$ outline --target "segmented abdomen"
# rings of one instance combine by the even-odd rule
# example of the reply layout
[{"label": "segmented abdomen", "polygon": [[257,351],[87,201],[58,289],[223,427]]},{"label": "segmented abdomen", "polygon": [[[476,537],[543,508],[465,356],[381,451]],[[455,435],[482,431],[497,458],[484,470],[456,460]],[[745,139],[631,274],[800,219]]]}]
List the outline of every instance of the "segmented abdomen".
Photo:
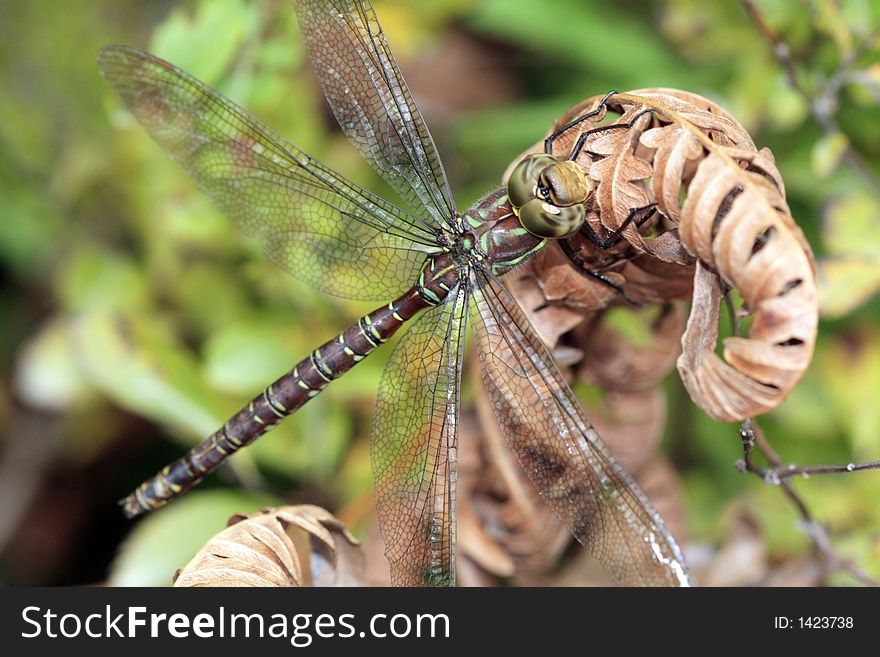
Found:
[{"label": "segmented abdomen", "polygon": [[428,259],[417,284],[395,300],[364,316],[336,337],[317,348],[238,412],[217,431],[182,457],[142,484],[120,503],[126,515],[132,517],[159,507],[188,490],[221,465],[229,455],[254,441],[321,392],[330,382],[346,372],[386,341],[408,320],[423,309],[441,303],[458,282],[460,273],[447,254],[442,254]]}]

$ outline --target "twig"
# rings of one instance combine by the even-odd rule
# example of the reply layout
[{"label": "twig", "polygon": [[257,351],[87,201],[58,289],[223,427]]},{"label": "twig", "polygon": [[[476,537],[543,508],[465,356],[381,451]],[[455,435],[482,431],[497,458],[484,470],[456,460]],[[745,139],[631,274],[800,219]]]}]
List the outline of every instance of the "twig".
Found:
[{"label": "twig", "polygon": [[[853,561],[839,557],[833,549],[825,527],[815,520],[805,503],[795,491],[790,481],[791,476],[843,472],[851,472],[868,469],[880,468],[879,461],[862,464],[849,464],[842,466],[785,466],[752,418],[742,424],[739,434],[743,444],[743,459],[737,462],[736,466],[739,471],[758,475],[767,485],[779,485],[790,500],[797,508],[801,516],[801,528],[811,540],[817,553],[824,561],[830,571],[840,571],[848,573],[865,586],[880,586],[880,582],[871,577]],[[761,468],[753,463],[752,452],[756,444],[773,468]]]},{"label": "twig", "polygon": [[[796,476],[808,477],[812,475],[848,472],[880,468],[880,461],[859,464],[806,466],[784,465],[757,425],[750,419],[743,423],[740,434],[743,444],[743,459],[737,463],[737,470],[758,475],[766,484],[780,486],[801,515],[801,527],[811,540],[815,550],[830,570],[847,572],[864,585],[880,586],[880,582],[870,577],[856,564],[840,557],[834,552],[826,529],[814,519],[804,500],[795,492],[790,478]],[[769,25],[755,0],[741,0],[743,7],[758,30],[771,47],[774,57],[783,70],[789,84],[805,101],[813,117],[826,134],[843,134],[836,120],[841,89],[850,78],[852,70],[862,53],[853,48],[842,52],[840,64],[835,72],[827,78],[816,92],[812,92],[802,81],[789,46]],[[856,150],[848,142],[841,157],[876,194],[880,194],[880,179]],[[752,453],[756,445],[772,467],[762,469],[753,462]]]},{"label": "twig", "polygon": [[[754,0],[741,0],[743,7],[766,41],[770,44],[774,57],[784,70],[790,86],[804,99],[816,121],[827,134],[843,134],[835,117],[839,103],[839,96],[842,86],[848,81],[853,67],[862,52],[854,50],[844,53],[837,71],[828,78],[819,92],[814,95],[801,82],[790,48],[770,27]],[[858,173],[875,194],[880,195],[880,180],[862,156],[847,142],[842,154],[842,159]]]},{"label": "twig", "polygon": [[[783,465],[751,419],[744,422],[739,432],[744,445],[743,469],[754,474],[760,474],[768,485],[778,485],[785,479],[800,475],[806,478],[815,474],[824,474],[850,472],[872,469],[880,469],[880,461],[873,461],[859,464],[851,463],[844,465],[821,465],[809,466]],[[750,456],[752,448],[756,443],[775,467],[769,468],[760,468],[752,462]],[[774,458],[769,458],[772,453]]]}]

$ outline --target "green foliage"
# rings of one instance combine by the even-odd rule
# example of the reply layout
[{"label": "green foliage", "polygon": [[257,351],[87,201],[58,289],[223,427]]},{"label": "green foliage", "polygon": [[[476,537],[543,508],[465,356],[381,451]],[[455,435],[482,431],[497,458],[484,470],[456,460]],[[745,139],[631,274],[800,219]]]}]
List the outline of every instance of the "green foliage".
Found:
[{"label": "green foliage", "polygon": [[[68,468],[70,454],[92,440],[89,463],[125,443],[139,417],[151,422],[150,442],[184,448],[215,430],[227,416],[320,342],[350,323],[370,306],[321,296],[271,267],[256,243],[239,235],[120,107],[96,70],[94,52],[112,41],[150,48],[227,94],[300,147],[371,190],[388,191],[335,128],[309,70],[289,3],[274,0],[149,3],[76,0],[50,12],[38,3],[11,3],[0,22],[0,211],[0,267],[4,273],[1,408],[13,408],[11,386],[19,403],[75,419],[54,448],[52,468]],[[421,76],[410,80],[415,90],[457,100],[497,79],[515,91],[464,101],[453,115],[423,104],[462,207],[495,185],[513,157],[544,135],[554,118],[583,98],[611,90],[670,85],[701,93],[719,102],[741,120],[759,145],[773,148],[794,214],[819,255],[823,321],[816,362],[789,400],[761,423],[784,460],[804,464],[880,459],[880,360],[876,293],[880,285],[880,106],[879,5],[861,0],[795,2],[758,0],[771,28],[789,44],[800,84],[814,100],[845,66],[830,130],[819,122],[739,3],[716,0],[633,1],[573,0],[438,0],[432,3],[377,0],[377,11],[404,70],[440,68],[450,36],[464,30],[485,53],[503,47],[502,63],[480,69],[486,79],[463,79],[437,90]],[[388,350],[370,358],[265,439],[233,459],[233,472],[249,489],[272,489],[281,499],[316,490],[341,505],[370,491],[366,442],[376,387]],[[780,491],[735,473],[732,463],[741,455],[736,430],[703,418],[671,381],[670,404],[676,450],[685,450],[683,475],[692,534],[698,541],[724,538],[719,519],[734,503],[754,510],[776,558],[804,553],[809,547]],[[233,514],[279,500],[238,491],[195,491],[134,527],[109,573],[111,584],[162,584]],[[880,528],[880,475],[869,472],[813,478],[796,484],[819,519],[828,522],[840,551],[878,574],[880,567],[876,536]],[[117,488],[150,474],[136,457],[117,476]],[[865,165],[861,173],[850,164],[853,151]],[[127,416],[108,421],[110,407]]]},{"label": "green foliage", "polygon": [[820,306],[824,315],[830,318],[838,318],[856,310],[872,297],[880,287],[880,200],[875,196],[861,192],[855,192],[829,201],[824,209],[823,240],[827,255],[820,265],[821,289]]}]

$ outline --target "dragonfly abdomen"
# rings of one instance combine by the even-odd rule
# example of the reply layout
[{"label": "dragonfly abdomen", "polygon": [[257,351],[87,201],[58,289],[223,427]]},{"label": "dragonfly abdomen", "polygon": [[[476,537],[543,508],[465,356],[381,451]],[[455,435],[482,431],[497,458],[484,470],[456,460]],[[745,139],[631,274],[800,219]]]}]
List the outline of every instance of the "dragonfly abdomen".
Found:
[{"label": "dragonfly abdomen", "polygon": [[317,348],[235,414],[226,424],[179,459],[142,484],[121,503],[127,517],[133,517],[161,506],[187,491],[220,466],[228,456],[254,441],[320,393],[328,384],[349,370],[389,339],[410,319],[420,311],[441,304],[461,278],[460,266],[455,264],[447,253],[428,258],[416,284],[396,299],[364,316],[337,336]]}]

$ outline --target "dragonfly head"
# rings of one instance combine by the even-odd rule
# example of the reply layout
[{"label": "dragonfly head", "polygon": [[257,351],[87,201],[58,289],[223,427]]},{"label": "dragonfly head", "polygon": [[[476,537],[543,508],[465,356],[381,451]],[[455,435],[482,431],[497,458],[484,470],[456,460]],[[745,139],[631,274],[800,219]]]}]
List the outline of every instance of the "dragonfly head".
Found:
[{"label": "dragonfly head", "polygon": [[543,238],[560,239],[568,237],[577,232],[584,223],[586,215],[586,204],[593,192],[594,185],[585,168],[577,162],[560,160],[553,156],[541,153],[527,156],[513,170],[508,182],[508,199],[522,226],[532,234]]}]

